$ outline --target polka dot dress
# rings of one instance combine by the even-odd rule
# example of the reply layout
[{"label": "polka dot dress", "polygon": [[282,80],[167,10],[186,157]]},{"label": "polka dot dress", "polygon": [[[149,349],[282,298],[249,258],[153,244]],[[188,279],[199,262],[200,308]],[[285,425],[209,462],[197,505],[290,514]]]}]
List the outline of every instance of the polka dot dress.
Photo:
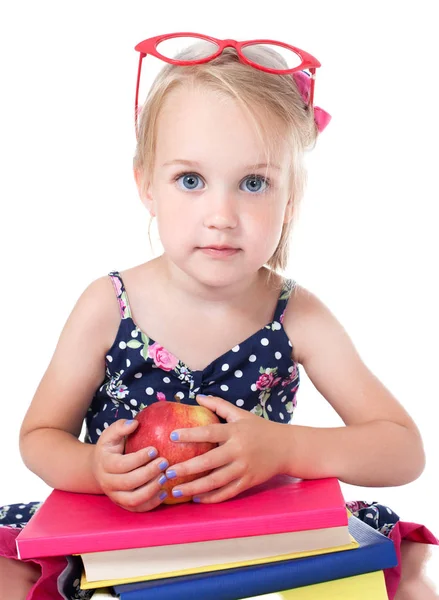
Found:
[{"label": "polka dot dress", "polygon": [[196,394],[216,395],[264,418],[279,422],[290,423],[296,404],[296,393],[299,386],[299,367],[291,358],[292,346],[282,325],[284,311],[294,286],[293,280],[285,280],[280,292],[272,321],[213,361],[204,370],[193,370],[145,332],[141,330],[133,320],[128,298],[119,272],[111,272],[111,277],[120,308],[121,320],[116,338],[106,357],[106,378],[95,394],[86,417],[87,432],[86,441],[95,444],[103,430],[117,419],[134,417],[140,410],[154,402],[178,402],[196,405]]},{"label": "polka dot dress", "polygon": [[[109,273],[120,309],[121,320],[116,337],[105,358],[106,371],[104,380],[95,393],[86,416],[86,443],[96,443],[105,428],[120,418],[131,419],[143,408],[155,402],[176,402],[196,405],[196,394],[218,396],[265,419],[287,424],[291,422],[296,404],[296,394],[299,387],[299,369],[292,357],[292,345],[283,326],[283,315],[295,284],[293,280],[286,279],[280,292],[272,321],[213,361],[204,370],[193,370],[145,332],[141,330],[133,320],[126,291],[119,271]],[[375,503],[355,502],[347,504],[353,514],[387,535],[399,517],[386,507]],[[68,557],[68,566],[57,579],[60,597],[70,600],[89,600],[94,590],[79,590],[81,566],[76,557]],[[42,503],[31,502],[26,504],[16,504],[0,507],[0,547],[2,527],[22,528]]]}]

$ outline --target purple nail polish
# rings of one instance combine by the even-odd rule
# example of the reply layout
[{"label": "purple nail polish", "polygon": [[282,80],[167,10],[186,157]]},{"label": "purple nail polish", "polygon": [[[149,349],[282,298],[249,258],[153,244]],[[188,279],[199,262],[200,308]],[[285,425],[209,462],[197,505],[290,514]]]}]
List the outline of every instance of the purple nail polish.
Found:
[{"label": "purple nail polish", "polygon": [[170,434],[170,439],[173,441],[177,441],[179,440],[179,436],[178,432],[174,431]]},{"label": "purple nail polish", "polygon": [[183,496],[183,494],[181,490],[177,490],[173,489],[172,491],[172,495],[175,497],[179,497]]},{"label": "purple nail polish", "polygon": [[159,499],[162,500],[168,496],[166,495],[168,495],[166,491],[162,491],[159,495]]}]

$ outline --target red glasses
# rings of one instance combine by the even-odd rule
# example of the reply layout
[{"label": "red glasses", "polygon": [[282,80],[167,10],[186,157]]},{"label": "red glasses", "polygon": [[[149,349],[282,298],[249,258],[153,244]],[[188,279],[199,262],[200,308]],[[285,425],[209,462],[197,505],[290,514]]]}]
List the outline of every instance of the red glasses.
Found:
[{"label": "red glasses", "polygon": [[[136,45],[135,49],[140,53],[136,88],[135,107],[135,127],[137,136],[138,103],[140,79],[142,62],[146,55],[151,55],[171,64],[185,66],[205,63],[214,59],[223,52],[226,47],[233,47],[236,51],[241,62],[268,73],[285,75],[296,73],[301,75],[300,82],[295,79],[304,100],[309,106],[313,106],[315,76],[316,68],[321,66],[320,62],[310,54],[296,47],[282,42],[270,40],[254,40],[239,42],[230,39],[222,40],[196,33],[175,33],[153,37],[145,40]],[[247,56],[248,50],[257,46],[262,46],[277,51],[285,60],[288,68],[274,69],[260,62],[256,62]],[[195,60],[184,60],[172,58],[184,48],[201,40],[208,43],[203,45],[203,54]],[[304,83],[303,77],[310,80],[310,84]],[[309,76],[301,72],[309,70]]]}]

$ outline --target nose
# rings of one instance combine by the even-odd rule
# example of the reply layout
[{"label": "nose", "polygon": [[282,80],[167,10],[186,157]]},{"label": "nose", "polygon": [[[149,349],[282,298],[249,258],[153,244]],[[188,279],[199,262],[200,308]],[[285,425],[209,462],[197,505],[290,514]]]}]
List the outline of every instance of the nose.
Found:
[{"label": "nose", "polygon": [[237,199],[232,196],[234,195],[227,191],[221,192],[216,191],[207,197],[205,197],[206,207],[204,217],[204,225],[209,228],[225,229],[230,228],[237,228],[238,222]]}]

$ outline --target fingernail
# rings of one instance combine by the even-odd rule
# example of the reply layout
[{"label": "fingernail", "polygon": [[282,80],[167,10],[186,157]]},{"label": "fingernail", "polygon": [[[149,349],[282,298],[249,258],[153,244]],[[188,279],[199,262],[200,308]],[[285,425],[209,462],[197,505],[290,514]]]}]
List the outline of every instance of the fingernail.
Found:
[{"label": "fingernail", "polygon": [[156,457],[158,453],[156,449],[153,448],[148,451],[148,454],[150,458],[154,458]]},{"label": "fingernail", "polygon": [[163,485],[167,480],[167,479],[166,475],[161,475],[161,476],[158,481],[160,485]]},{"label": "fingernail", "polygon": [[159,495],[159,499],[162,500],[168,496],[166,495],[168,495],[166,491],[162,491]]},{"label": "fingernail", "polygon": [[197,397],[201,398],[205,398],[207,396],[203,394],[198,394]]},{"label": "fingernail", "polygon": [[166,476],[169,480],[170,479],[177,477],[175,470],[169,470],[166,472]]},{"label": "fingernail", "polygon": [[201,500],[199,496],[195,496],[192,498],[193,502],[195,502],[199,503]]},{"label": "fingernail", "polygon": [[159,469],[162,471],[166,469],[169,465],[168,461],[167,460],[163,460],[163,461],[159,463]]},{"label": "fingernail", "polygon": [[178,432],[175,431],[170,434],[170,439],[173,441],[178,441],[179,437],[179,436]]},{"label": "fingernail", "polygon": [[134,421],[134,419],[128,419],[130,420],[126,420],[124,424],[125,425],[131,425]]},{"label": "fingernail", "polygon": [[183,496],[183,494],[181,490],[179,490],[173,489],[172,491],[172,495],[175,497],[179,497]]}]

